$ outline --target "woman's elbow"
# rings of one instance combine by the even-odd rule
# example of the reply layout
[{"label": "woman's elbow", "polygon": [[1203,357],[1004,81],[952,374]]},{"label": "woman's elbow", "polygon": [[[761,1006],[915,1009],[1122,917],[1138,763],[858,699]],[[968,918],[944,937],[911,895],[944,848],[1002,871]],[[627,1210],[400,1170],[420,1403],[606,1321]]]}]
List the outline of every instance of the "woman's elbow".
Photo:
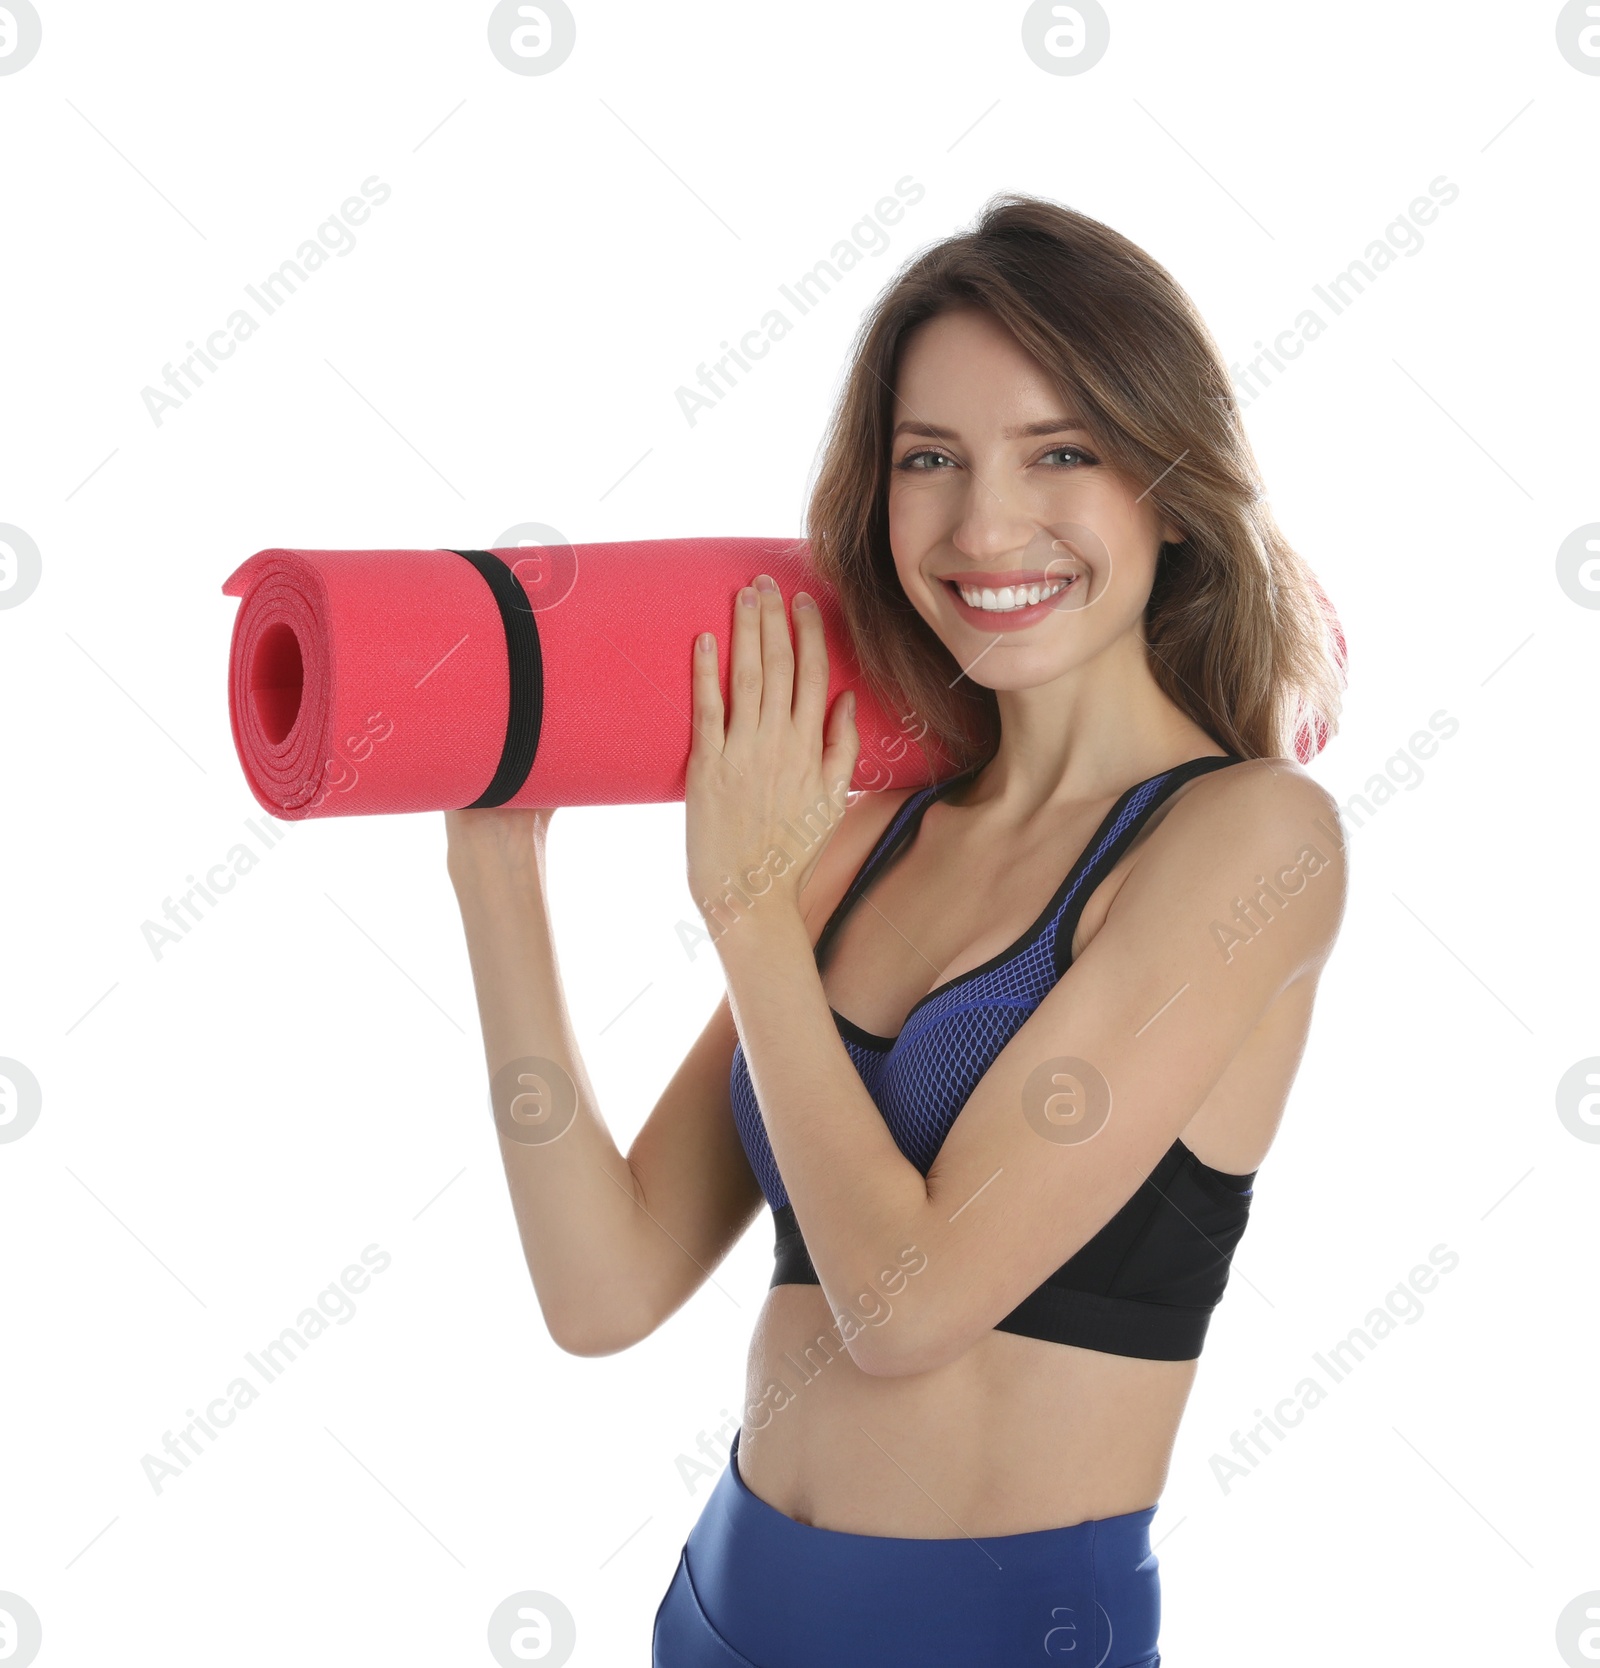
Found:
[{"label": "woman's elbow", "polygon": [[620,1353],[637,1340],[593,1330],[550,1327],[551,1339],[564,1353],[583,1358],[595,1358]]},{"label": "woman's elbow", "polygon": [[862,1372],[872,1377],[908,1377],[932,1372],[958,1358],[966,1350],[967,1342],[956,1335],[953,1329],[923,1319],[913,1326],[911,1316],[899,1309],[881,1324],[862,1328],[847,1345],[853,1361]]},{"label": "woman's elbow", "polygon": [[586,1359],[620,1353],[647,1338],[659,1323],[637,1314],[620,1314],[592,1305],[570,1309],[547,1309],[540,1305],[550,1339],[565,1353]]}]

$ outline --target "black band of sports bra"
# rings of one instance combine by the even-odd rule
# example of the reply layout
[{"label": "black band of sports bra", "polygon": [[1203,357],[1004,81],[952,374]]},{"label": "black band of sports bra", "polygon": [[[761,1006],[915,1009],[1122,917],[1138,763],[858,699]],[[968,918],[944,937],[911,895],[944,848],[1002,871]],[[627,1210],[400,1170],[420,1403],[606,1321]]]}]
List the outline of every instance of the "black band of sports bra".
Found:
[{"label": "black band of sports bra", "polygon": [[542,656],[535,612],[528,605],[526,595],[511,568],[491,551],[459,550],[453,552],[471,563],[483,577],[496,601],[504,631],[508,669],[508,707],[506,732],[498,765],[482,794],[463,809],[504,805],[520,791],[530,774],[537,751],[542,721],[543,691]]}]

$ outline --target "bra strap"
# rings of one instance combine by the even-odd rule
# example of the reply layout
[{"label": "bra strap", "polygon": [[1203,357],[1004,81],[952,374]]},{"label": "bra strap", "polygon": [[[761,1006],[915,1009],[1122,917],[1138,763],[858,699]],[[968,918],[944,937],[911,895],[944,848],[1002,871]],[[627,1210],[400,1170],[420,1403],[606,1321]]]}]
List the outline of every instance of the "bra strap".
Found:
[{"label": "bra strap", "polygon": [[1056,978],[1062,977],[1070,960],[1070,946],[1085,905],[1101,879],[1115,866],[1160,806],[1181,786],[1201,775],[1243,761],[1240,755],[1227,754],[1196,757],[1129,789],[1115,805],[1082,858],[1055,920],[1053,955]]},{"label": "bra strap", "polygon": [[973,771],[968,770],[938,782],[928,784],[907,796],[871,849],[825,924],[814,948],[814,956],[819,960],[837,927],[910,824],[932,797]]}]

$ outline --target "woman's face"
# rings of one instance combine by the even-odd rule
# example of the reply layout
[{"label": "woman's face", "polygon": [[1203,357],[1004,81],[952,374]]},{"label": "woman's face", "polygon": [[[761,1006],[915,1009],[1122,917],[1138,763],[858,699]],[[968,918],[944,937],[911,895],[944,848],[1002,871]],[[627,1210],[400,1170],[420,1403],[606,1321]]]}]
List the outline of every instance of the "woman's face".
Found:
[{"label": "woman's face", "polygon": [[967,307],[938,315],[906,333],[895,399],[888,506],[890,541],[899,580],[912,603],[974,680],[994,689],[1031,687],[1076,668],[1137,627],[1152,587],[1159,545],[1182,536],[1155,508],[1144,484],[1132,485],[1097,458],[1089,435],[1041,367],[990,314]]}]

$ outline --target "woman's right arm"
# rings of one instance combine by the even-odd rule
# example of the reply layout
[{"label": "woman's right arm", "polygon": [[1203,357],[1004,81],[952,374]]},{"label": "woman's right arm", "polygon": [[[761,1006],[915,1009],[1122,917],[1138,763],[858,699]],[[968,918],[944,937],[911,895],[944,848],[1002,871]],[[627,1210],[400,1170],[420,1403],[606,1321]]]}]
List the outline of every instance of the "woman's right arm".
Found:
[{"label": "woman's right arm", "polygon": [[737,1033],[724,996],[624,1158],[602,1118],[575,1040],[554,950],[548,912],[546,846],[551,811],[483,808],[446,812],[449,872],[461,912],[477,997],[490,1079],[519,1059],[547,1059],[567,1075],[577,1100],[570,1124],[552,1139],[523,1142],[500,1135],[501,1152],[524,1254],[546,1324],[559,1347],[579,1355],[612,1354],[648,1336],[696,1290],[745,1230],[761,1204],[761,1194],[738,1139],[727,1086]]}]

